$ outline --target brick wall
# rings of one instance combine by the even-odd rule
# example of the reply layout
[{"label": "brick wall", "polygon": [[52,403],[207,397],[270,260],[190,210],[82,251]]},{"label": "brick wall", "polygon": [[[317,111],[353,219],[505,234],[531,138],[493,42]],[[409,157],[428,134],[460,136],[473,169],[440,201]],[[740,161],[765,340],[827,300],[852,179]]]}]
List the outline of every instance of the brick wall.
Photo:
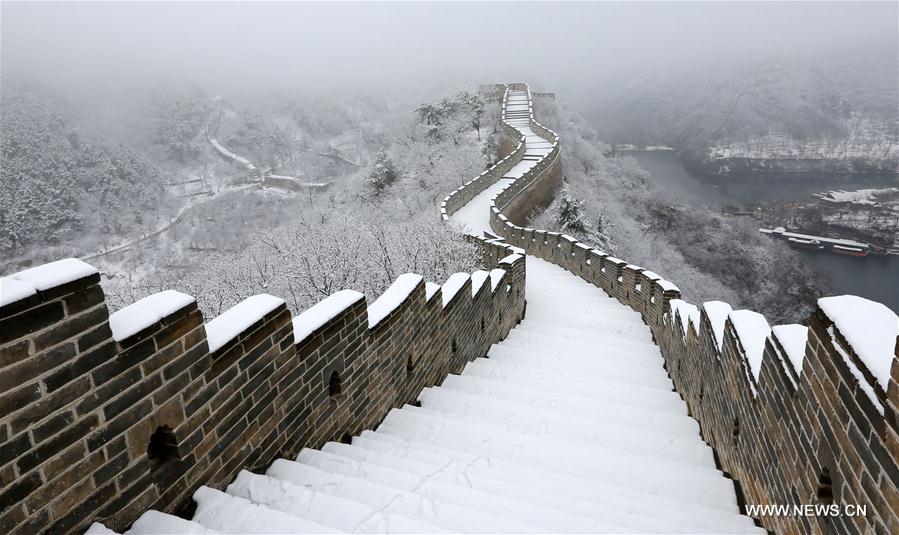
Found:
[{"label": "brick wall", "polygon": [[[727,305],[708,303],[690,314],[691,305],[681,302],[679,288],[657,275],[561,234],[527,228],[522,218],[545,205],[545,188],[532,186],[542,180],[541,173],[555,173],[552,155],[498,196],[490,217],[493,231],[508,243],[566,269],[606,291],[612,297],[640,312],[660,347],[675,388],[685,400],[692,415],[699,421],[703,438],[714,448],[721,469],[733,479],[746,504],[866,506],[865,516],[756,516],[761,525],[777,533],[899,533],[899,356],[899,343],[888,351],[893,354],[891,377],[884,390],[832,319],[819,307],[810,319],[801,367],[797,370],[786,354],[785,344],[775,327],[765,339],[758,379],[754,377],[747,354],[748,340],[741,340]],[[558,137],[532,120],[532,129],[557,146]],[[883,305],[866,302],[861,310],[873,312]],[[863,337],[870,335],[862,327],[851,334]],[[720,324],[721,346],[712,323]]]},{"label": "brick wall", "polygon": [[[96,270],[80,261],[69,260],[37,268],[62,277],[31,277],[28,271],[1,279],[4,295],[26,288],[25,298],[3,298],[0,319],[0,533],[64,532],[82,530],[95,520],[121,532],[147,508],[176,512],[190,507],[192,492],[203,484],[223,489],[241,468],[261,469],[278,457],[293,458],[302,447],[317,447],[376,426],[390,408],[414,401],[423,387],[439,384],[448,373],[459,372],[466,362],[485,355],[490,344],[502,339],[524,314],[525,259],[506,245],[475,239],[489,266],[504,271],[499,281],[488,276],[474,296],[470,279],[445,306],[439,288],[427,299],[425,282],[420,280],[388,315],[370,327],[366,298],[351,291],[330,297],[322,306],[330,312],[323,322],[320,308],[293,318],[281,299],[256,295],[230,310],[225,322],[205,324],[193,298],[169,291],[140,301],[110,317]],[[223,339],[219,327],[234,320],[244,323]],[[114,332],[123,318],[130,331]]]}]

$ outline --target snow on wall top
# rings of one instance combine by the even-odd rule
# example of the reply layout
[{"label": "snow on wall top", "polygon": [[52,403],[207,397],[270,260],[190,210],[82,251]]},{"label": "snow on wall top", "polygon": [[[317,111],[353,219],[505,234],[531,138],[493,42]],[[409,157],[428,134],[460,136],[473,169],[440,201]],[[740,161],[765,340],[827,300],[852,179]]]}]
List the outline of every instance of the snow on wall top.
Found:
[{"label": "snow on wall top", "polygon": [[727,303],[719,301],[708,301],[702,305],[710,322],[717,348],[719,352],[722,350],[726,320],[733,308]]},{"label": "snow on wall top", "polygon": [[808,335],[808,328],[804,325],[790,324],[788,325],[781,325],[772,327],[772,335],[777,338],[784,350],[797,376],[801,375]]},{"label": "snow on wall top", "polygon": [[34,287],[27,283],[15,279],[11,277],[2,277],[0,280],[0,307],[26,298],[37,293]]},{"label": "snow on wall top", "polygon": [[437,284],[429,281],[425,283],[426,301],[430,301],[441,287]]},{"label": "snow on wall top", "polygon": [[495,268],[490,271],[491,287],[491,291],[495,291],[499,283],[505,275],[506,271],[499,268]]},{"label": "snow on wall top", "polygon": [[195,302],[194,297],[174,290],[166,290],[143,298],[125,307],[109,316],[109,324],[114,339],[119,342],[137,333],[159,321],[163,318]]},{"label": "snow on wall top", "polygon": [[39,291],[44,291],[98,273],[96,268],[80,260],[73,258],[68,258],[33,267],[0,279],[0,307],[28,297]]},{"label": "snow on wall top", "polygon": [[85,535],[118,535],[117,533],[107,528],[103,525],[98,522],[94,522],[84,534]]},{"label": "snow on wall top", "polygon": [[451,302],[453,298],[459,291],[470,277],[470,275],[465,273],[453,273],[442,286],[442,290],[443,306],[446,307]]},{"label": "snow on wall top", "polygon": [[407,273],[399,276],[376,301],[368,307],[368,320],[370,329],[376,326],[407,299],[418,285],[423,281],[423,276],[411,273]]},{"label": "snow on wall top", "polygon": [[731,311],[728,316],[743,347],[752,374],[756,382],[759,378],[764,350],[766,341],[771,331],[768,323],[764,316],[756,312],[747,310]]},{"label": "snow on wall top", "polygon": [[892,361],[895,356],[896,341],[899,334],[899,317],[884,305],[857,296],[846,295],[819,299],[818,304],[821,309],[833,323],[880,385],[886,392],[890,374]]},{"label": "snow on wall top", "polygon": [[681,320],[683,333],[686,335],[688,331],[688,326],[691,321],[694,325],[694,329],[698,334],[700,326],[700,314],[698,308],[694,305],[680,299],[672,299],[669,303],[669,305],[673,315],[675,313],[679,314]]},{"label": "snow on wall top", "polygon": [[335,293],[309,308],[294,318],[292,322],[294,331],[294,342],[299,343],[316,330],[362,299],[364,299],[364,295],[354,290],[342,290]]},{"label": "snow on wall top", "polygon": [[482,270],[477,270],[471,274],[472,286],[472,296],[476,296],[478,292],[488,278],[489,276],[489,272]]},{"label": "snow on wall top", "polygon": [[678,287],[669,281],[663,279],[656,282],[663,291],[675,291],[679,292],[680,291]]},{"label": "snow on wall top", "polygon": [[280,306],[284,305],[284,300],[267,294],[258,294],[245,299],[206,324],[205,328],[210,352],[216,351],[263,317]]},{"label": "snow on wall top", "polygon": [[500,264],[511,264],[517,261],[523,257],[523,255],[519,253],[514,253],[505,257],[498,262]]}]

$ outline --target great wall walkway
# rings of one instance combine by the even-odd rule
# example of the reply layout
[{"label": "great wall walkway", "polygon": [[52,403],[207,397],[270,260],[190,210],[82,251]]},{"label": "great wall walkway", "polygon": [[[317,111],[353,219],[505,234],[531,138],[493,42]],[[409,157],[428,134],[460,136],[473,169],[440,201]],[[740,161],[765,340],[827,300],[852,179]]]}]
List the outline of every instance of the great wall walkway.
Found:
[{"label": "great wall walkway", "polygon": [[[692,419],[664,369],[662,356],[640,314],[610,297],[600,289],[546,261],[527,256],[527,315],[508,337],[439,386],[423,390],[416,405],[392,409],[375,431],[367,430],[347,443],[329,442],[319,450],[304,448],[295,459],[277,459],[263,475],[243,470],[224,492],[203,486],[193,496],[198,505],[192,521],[152,511],[139,518],[128,534],[168,532],[220,533],[433,532],[527,533],[550,532],[764,533],[750,518],[740,515],[732,482],[716,469],[713,452],[700,438],[698,423]],[[527,147],[520,162],[454,214],[453,222],[476,236],[490,229],[490,200],[548,154],[552,145],[530,129],[528,93],[519,90],[508,95],[505,119],[524,135]]]},{"label": "great wall walkway", "polygon": [[533,211],[546,207],[562,180],[559,137],[534,119],[527,85],[518,83],[483,90],[502,97],[501,161],[445,198],[440,217],[456,225],[479,250],[486,270],[453,274],[442,286],[404,273],[375,301],[347,288],[294,316],[280,297],[253,295],[207,323],[192,296],[167,289],[109,315],[96,267],[68,258],[0,278],[0,533],[88,533],[96,535],[156,533],[503,532],[762,533],[751,519],[740,514],[735,487],[722,470],[737,480],[747,505],[844,506],[846,514],[817,517],[755,514],[774,533],[899,533],[899,318],[885,306],[853,296],[821,298],[807,325],[769,326],[763,315],[718,302],[688,304],[672,282],[565,235],[520,226]]}]

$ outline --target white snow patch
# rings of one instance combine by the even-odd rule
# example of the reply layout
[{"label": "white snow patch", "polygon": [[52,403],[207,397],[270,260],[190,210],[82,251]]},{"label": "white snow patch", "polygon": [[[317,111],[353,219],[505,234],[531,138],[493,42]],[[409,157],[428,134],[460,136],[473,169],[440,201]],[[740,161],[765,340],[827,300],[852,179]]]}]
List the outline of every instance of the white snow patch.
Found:
[{"label": "white snow patch", "polygon": [[362,293],[352,290],[342,290],[335,293],[309,308],[292,320],[294,332],[294,342],[298,343],[303,340],[313,332],[333,319],[364,297]]},{"label": "white snow patch", "polygon": [[678,287],[669,281],[663,279],[656,282],[659,286],[663,292],[668,291],[675,291],[679,292],[680,291]]},{"label": "white snow patch", "polygon": [[719,301],[711,301],[703,303],[703,307],[710,322],[719,354],[722,349],[726,321],[728,314],[732,311],[732,307],[727,303]]},{"label": "white snow patch", "polygon": [[13,279],[30,284],[36,291],[44,291],[98,273],[96,268],[80,260],[73,258],[69,258],[34,267],[11,275]]},{"label": "white snow patch", "polygon": [[425,283],[426,297],[426,301],[430,301],[441,287],[437,284],[429,281]]},{"label": "white snow patch", "polygon": [[512,264],[522,258],[524,254],[514,253],[505,257],[498,262],[498,264]]},{"label": "white snow patch", "polygon": [[881,415],[885,415],[885,408],[878,398],[872,386],[867,380],[864,375],[853,362],[850,356],[837,339],[834,330],[834,325],[828,328],[828,333],[831,339],[833,346],[849,369],[851,374],[854,376],[862,390],[871,401]]},{"label": "white snow patch", "polygon": [[320,524],[245,500],[202,485],[193,495],[197,507],[194,517],[198,523],[229,533],[258,534],[289,533],[334,533],[339,531]]},{"label": "white snow patch", "polygon": [[159,534],[174,535],[214,535],[218,533],[198,523],[172,515],[152,510],[144,512],[126,533],[126,535],[155,535]]},{"label": "white snow patch", "polygon": [[750,380],[750,384],[754,397],[757,393],[755,386],[759,379],[765,344],[771,330],[767,321],[763,315],[749,310],[731,311],[728,316],[733,325],[745,353],[754,382]]},{"label": "white snow patch", "polygon": [[267,294],[259,294],[247,298],[207,323],[205,327],[210,352],[216,351],[267,314],[284,304],[284,300]]},{"label": "white snow patch", "polygon": [[491,291],[495,291],[498,285],[506,274],[506,270],[495,268],[490,271],[491,287]]},{"label": "white snow patch", "polygon": [[465,273],[453,273],[442,286],[442,290],[443,306],[446,307],[451,302],[453,298],[470,278],[469,274]]},{"label": "white snow patch", "polygon": [[882,304],[855,296],[846,295],[818,299],[818,305],[830,319],[880,385],[886,392],[899,331],[899,317],[888,308]]},{"label": "white snow patch", "polygon": [[118,535],[117,533],[107,528],[103,525],[97,522],[93,522],[84,535]]},{"label": "white snow patch", "polygon": [[688,332],[688,326],[691,321],[694,325],[694,329],[697,334],[699,333],[700,323],[700,314],[698,308],[694,305],[680,299],[672,299],[669,303],[672,312],[672,316],[676,312],[679,314],[682,325],[683,334],[686,336]]},{"label": "white snow patch", "polygon": [[211,138],[209,141],[221,154],[227,158],[232,159],[241,164],[249,170],[253,172],[256,168],[250,161],[245,158],[234,153],[223,146],[217,139]]},{"label": "white snow patch", "polygon": [[801,375],[808,335],[808,328],[804,325],[790,324],[788,325],[781,325],[772,327],[772,332],[783,348],[797,376]]},{"label": "white snow patch", "polygon": [[478,292],[488,278],[489,276],[489,272],[482,270],[477,270],[471,274],[472,286],[472,296],[476,296]]},{"label": "white snow patch", "polygon": [[167,290],[143,298],[110,315],[109,322],[113,337],[116,341],[121,341],[152,325],[167,316],[195,302],[192,296],[172,290]]},{"label": "white snow patch", "polygon": [[423,279],[423,276],[411,273],[407,273],[399,276],[383,294],[373,303],[368,308],[368,320],[370,329],[376,326],[406,300]]},{"label": "white snow patch", "polygon": [[31,284],[8,277],[2,277],[0,280],[0,306],[4,306],[11,303],[27,298],[37,293],[35,289]]}]

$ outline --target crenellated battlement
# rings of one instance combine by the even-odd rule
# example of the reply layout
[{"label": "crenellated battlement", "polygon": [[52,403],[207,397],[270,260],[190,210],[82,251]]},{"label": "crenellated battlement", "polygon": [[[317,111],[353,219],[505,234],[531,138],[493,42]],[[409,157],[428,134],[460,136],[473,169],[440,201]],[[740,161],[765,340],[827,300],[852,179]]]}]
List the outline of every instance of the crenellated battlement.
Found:
[{"label": "crenellated battlement", "polygon": [[[655,273],[613,257],[566,235],[523,227],[528,215],[546,205],[546,184],[558,179],[559,136],[534,121],[531,107],[526,123],[506,117],[504,96],[503,155],[518,161],[524,139],[519,129],[523,123],[553,146],[540,162],[496,195],[491,203],[491,228],[507,243],[571,271],[642,314],[661,350],[674,385],[701,426],[704,439],[717,451],[720,467],[738,483],[745,504],[766,505],[838,504],[867,507],[866,515],[832,517],[758,516],[764,526],[778,533],[831,531],[888,533],[899,531],[899,342],[899,318],[883,305],[852,296],[822,298],[807,327],[798,325],[770,326],[762,315],[749,311],[734,311],[726,303],[710,302],[698,307],[681,299],[680,289]],[[449,196],[444,204],[444,219],[458,205],[497,180],[486,174]],[[517,83],[508,89],[526,89]]]},{"label": "crenellated battlement", "polygon": [[[440,206],[444,221],[527,159],[536,163],[491,199],[490,225],[496,236],[465,236],[479,248],[486,270],[454,274],[440,286],[414,274],[402,275],[372,303],[361,293],[344,289],[294,317],[280,297],[253,295],[206,324],[193,297],[173,290],[154,294],[110,315],[96,268],[75,259],[59,261],[0,278],[0,532],[74,532],[97,520],[121,531],[145,510],[182,511],[199,485],[223,489],[241,469],[261,469],[277,457],[292,458],[304,447],[314,448],[374,428],[391,408],[414,402],[424,387],[438,384],[506,336],[525,313],[525,252],[567,269],[641,314],[663,354],[669,376],[700,426],[703,438],[715,449],[720,468],[736,481],[744,503],[760,505],[848,504],[868,507],[864,517],[759,516],[762,525],[777,533],[844,532],[899,532],[899,368],[896,315],[881,305],[852,296],[822,298],[808,325],[769,326],[764,316],[719,302],[690,305],[676,286],[659,275],[562,234],[524,227],[530,215],[548,205],[562,180],[559,136],[535,121],[526,83],[481,88],[503,98],[501,161],[448,196]],[[506,113],[506,101],[510,91],[527,91],[528,112]],[[547,146],[529,152],[535,136]]]},{"label": "crenellated battlement", "polygon": [[425,282],[420,275],[403,274],[374,303],[352,290],[339,291],[294,318],[280,297],[253,295],[206,324],[193,297],[172,290],[154,294],[110,315],[96,268],[71,258],[0,278],[0,532],[75,532],[98,520],[122,530],[149,508],[172,512],[190,505],[192,493],[201,485],[223,488],[243,468],[265,467],[278,457],[292,457],[304,447],[316,447],[375,427],[391,408],[415,401],[423,387],[437,385],[503,338],[524,314],[525,259],[509,246],[474,237],[490,271],[454,275],[443,285]]}]

